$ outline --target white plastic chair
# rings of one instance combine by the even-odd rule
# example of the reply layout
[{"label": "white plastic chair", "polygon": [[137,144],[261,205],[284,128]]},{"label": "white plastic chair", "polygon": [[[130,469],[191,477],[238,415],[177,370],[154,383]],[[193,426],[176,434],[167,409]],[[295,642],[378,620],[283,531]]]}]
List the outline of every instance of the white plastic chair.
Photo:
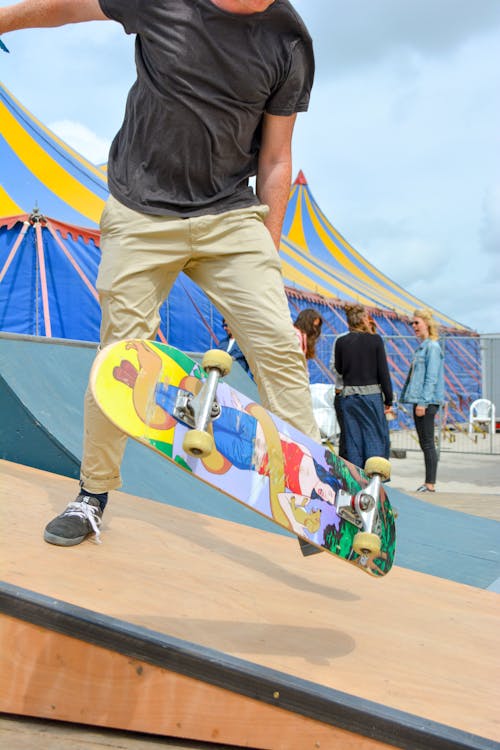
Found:
[{"label": "white plastic chair", "polygon": [[311,384],[310,389],[312,398],[313,410],[314,416],[321,434],[322,438],[325,442],[333,440],[339,431],[334,407],[334,402],[335,392],[333,384]]},{"label": "white plastic chair", "polygon": [[495,407],[493,403],[487,399],[480,398],[476,400],[470,405],[469,416],[469,434],[473,432],[474,428],[488,428],[488,432],[494,434],[496,429],[495,412]]}]

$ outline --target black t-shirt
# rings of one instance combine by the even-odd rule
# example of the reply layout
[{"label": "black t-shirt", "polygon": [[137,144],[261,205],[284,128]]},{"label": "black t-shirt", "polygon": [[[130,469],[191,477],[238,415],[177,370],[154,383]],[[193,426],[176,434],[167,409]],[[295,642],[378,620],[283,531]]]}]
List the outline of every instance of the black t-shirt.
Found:
[{"label": "black t-shirt", "polygon": [[248,183],[249,178],[256,174],[263,113],[286,116],[307,110],[314,72],[314,62],[311,39],[302,21],[288,0],[277,0],[264,12],[247,15],[224,12],[209,0],[100,0],[101,9],[108,17],[121,23],[127,33],[136,34],[136,57],[137,79],[129,92],[123,125],[112,143],[108,164],[109,190],[119,201],[133,209],[150,214],[188,216],[216,213],[258,203]]},{"label": "black t-shirt", "polygon": [[391,405],[393,398],[392,385],[383,340],[378,334],[358,332],[350,332],[338,337],[335,344],[335,368],[342,376],[344,386],[355,386],[380,385],[384,396],[385,405]]}]

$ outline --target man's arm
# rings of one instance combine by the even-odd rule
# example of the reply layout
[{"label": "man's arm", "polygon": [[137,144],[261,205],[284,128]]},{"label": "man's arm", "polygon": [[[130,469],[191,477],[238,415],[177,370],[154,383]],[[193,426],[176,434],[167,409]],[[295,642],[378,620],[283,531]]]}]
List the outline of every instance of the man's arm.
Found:
[{"label": "man's arm", "polygon": [[289,198],[292,173],[291,148],[292,137],[296,116],[275,116],[265,113],[263,123],[262,141],[259,159],[256,186],[257,195],[261,203],[269,205],[270,211],[265,223],[271,234],[277,248],[279,248],[283,222]]},{"label": "man's arm", "polygon": [[109,20],[102,11],[98,0],[25,0],[23,2],[0,8],[0,34],[23,29],[34,28],[55,27],[73,23],[95,20]]}]

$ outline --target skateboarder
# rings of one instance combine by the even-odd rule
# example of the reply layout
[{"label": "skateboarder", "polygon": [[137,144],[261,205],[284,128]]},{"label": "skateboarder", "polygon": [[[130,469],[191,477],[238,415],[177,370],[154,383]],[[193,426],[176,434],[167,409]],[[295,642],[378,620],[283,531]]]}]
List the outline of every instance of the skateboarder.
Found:
[{"label": "skateboarder", "polygon": [[[124,122],[112,144],[108,164],[109,198],[101,220],[102,258],[97,281],[102,310],[101,346],[123,338],[155,338],[160,322],[159,309],[179,272],[183,271],[202,287],[230,325],[256,380],[263,405],[314,439],[321,440],[313,415],[305,361],[292,326],[277,253],[291,180],[291,142],[296,114],[307,109],[314,71],[312,43],[304,24],[288,0],[164,0],[140,4],[132,0],[28,0],[0,9],[0,34],[19,29],[54,26],[93,20],[116,20],[129,34],[135,34],[137,78],[128,96]],[[99,525],[109,491],[121,485],[120,470],[126,439],[102,414],[87,391],[80,495],[47,526],[44,539],[63,546],[78,544]],[[256,178],[256,195],[248,184],[253,174]]]}]

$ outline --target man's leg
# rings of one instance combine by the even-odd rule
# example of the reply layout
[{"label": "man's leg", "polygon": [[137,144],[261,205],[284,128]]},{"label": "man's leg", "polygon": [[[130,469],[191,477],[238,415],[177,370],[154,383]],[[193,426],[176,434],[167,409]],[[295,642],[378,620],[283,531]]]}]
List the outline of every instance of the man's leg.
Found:
[{"label": "man's leg", "polygon": [[[253,207],[216,216],[201,217],[193,220],[193,251],[192,260],[185,269],[187,274],[202,287],[227,321],[253,373],[263,406],[318,442],[322,440],[313,413],[308,374],[304,356],[300,349],[293,326],[285,293],[279,256],[269,233],[263,222],[267,211],[266,207]],[[300,548],[304,556],[315,554],[321,550],[299,538]]]},{"label": "man's leg", "polygon": [[[263,222],[267,209],[263,206],[193,220],[193,251],[192,260],[185,269],[187,274],[202,287],[227,321],[247,360],[255,379],[263,406],[318,442],[322,440],[313,414],[307,367],[294,330],[285,293],[278,253]],[[300,548],[304,556],[315,554],[321,550],[299,538]]]},{"label": "man's leg", "polygon": [[[102,313],[101,334],[101,347],[125,338],[155,338],[160,322],[159,310],[189,253],[189,246],[185,241],[187,226],[182,220],[148,216],[132,211],[110,197],[101,220],[102,238],[102,258],[97,281]],[[87,388],[84,405],[84,432],[80,494],[64,511],[46,526],[44,537],[47,542],[63,546],[78,544],[91,532],[99,533],[99,526],[109,491],[121,485],[120,469],[127,438],[104,416]]]},{"label": "man's leg", "polygon": [[284,289],[279,256],[263,221],[266,211],[262,206],[218,215],[203,217],[193,220],[193,258],[186,268],[186,273],[203,288],[227,321],[249,364],[258,386],[262,403],[267,409],[319,442],[321,438],[313,413],[308,375],[304,355],[300,350],[294,330]]}]

